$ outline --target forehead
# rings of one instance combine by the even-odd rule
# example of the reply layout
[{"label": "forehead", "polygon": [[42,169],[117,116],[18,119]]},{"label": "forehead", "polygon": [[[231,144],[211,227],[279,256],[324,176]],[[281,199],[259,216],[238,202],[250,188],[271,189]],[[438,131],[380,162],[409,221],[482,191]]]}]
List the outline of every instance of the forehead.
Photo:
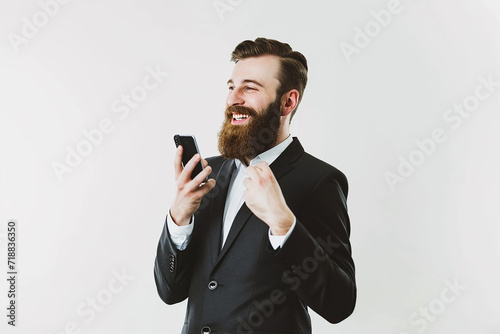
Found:
[{"label": "forehead", "polygon": [[279,84],[278,77],[280,66],[280,62],[279,57],[272,55],[264,55],[266,56],[253,57],[240,60],[235,64],[232,74],[231,79],[236,85],[246,80],[254,80],[260,82],[264,87],[277,88]]}]

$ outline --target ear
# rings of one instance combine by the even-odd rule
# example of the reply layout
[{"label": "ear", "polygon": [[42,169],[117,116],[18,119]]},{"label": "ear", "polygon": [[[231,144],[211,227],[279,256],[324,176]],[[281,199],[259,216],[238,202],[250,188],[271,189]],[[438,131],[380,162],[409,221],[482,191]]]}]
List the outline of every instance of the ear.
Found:
[{"label": "ear", "polygon": [[281,99],[281,116],[286,116],[292,112],[297,106],[299,98],[299,94],[298,90],[294,89],[292,89],[284,94]]}]

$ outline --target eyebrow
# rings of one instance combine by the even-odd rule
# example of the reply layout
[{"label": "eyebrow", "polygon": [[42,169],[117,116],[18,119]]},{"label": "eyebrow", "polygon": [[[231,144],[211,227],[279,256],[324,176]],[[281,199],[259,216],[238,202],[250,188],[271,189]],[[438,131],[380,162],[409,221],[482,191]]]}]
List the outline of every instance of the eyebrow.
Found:
[{"label": "eyebrow", "polygon": [[[253,83],[263,88],[265,87],[259,82],[255,80],[250,79],[246,79],[242,81],[244,82],[242,83]],[[227,84],[234,84],[233,80],[231,79],[230,78],[227,82]]]}]

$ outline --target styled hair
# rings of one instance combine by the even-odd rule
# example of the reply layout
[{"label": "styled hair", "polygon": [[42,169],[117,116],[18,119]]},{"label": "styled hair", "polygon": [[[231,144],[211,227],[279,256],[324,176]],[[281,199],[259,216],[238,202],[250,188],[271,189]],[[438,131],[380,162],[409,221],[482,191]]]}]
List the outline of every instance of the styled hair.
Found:
[{"label": "styled hair", "polygon": [[289,44],[280,42],[276,40],[259,37],[254,41],[246,40],[237,45],[231,56],[231,61],[237,62],[244,59],[266,55],[274,55],[280,57],[280,69],[278,73],[278,80],[280,83],[277,92],[278,99],[290,90],[295,89],[299,92],[299,99],[296,107],[292,112],[292,119],[302,98],[307,82],[307,74],[308,70],[307,61],[304,55],[297,51],[292,50]]}]

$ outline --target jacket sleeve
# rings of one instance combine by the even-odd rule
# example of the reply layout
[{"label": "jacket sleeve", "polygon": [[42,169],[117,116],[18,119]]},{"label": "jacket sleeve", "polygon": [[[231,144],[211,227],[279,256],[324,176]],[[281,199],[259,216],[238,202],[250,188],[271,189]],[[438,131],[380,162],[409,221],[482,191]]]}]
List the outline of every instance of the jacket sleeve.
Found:
[{"label": "jacket sleeve", "polygon": [[291,290],[295,291],[303,302],[328,321],[332,323],[337,323],[345,319],[353,312],[356,300],[355,268],[351,253],[351,248],[349,239],[350,231],[350,224],[346,206],[347,190],[347,180],[341,172],[331,172],[320,179],[312,189],[297,220],[295,228],[281,249],[277,251],[276,256],[283,269],[282,280],[290,285]]},{"label": "jacket sleeve", "polygon": [[182,301],[187,298],[189,289],[191,268],[190,263],[188,259],[191,255],[193,247],[189,246],[180,252],[172,242],[168,230],[166,220],[158,244],[154,267],[154,276],[158,294],[163,301],[168,304],[173,304]]},{"label": "jacket sleeve", "polygon": [[[197,229],[195,224],[192,234],[192,239],[184,250],[178,250],[172,241],[168,230],[166,218],[158,244],[154,267],[154,274],[157,290],[160,297],[166,304],[174,304],[182,301],[188,298],[193,263],[192,259],[196,254],[198,247],[194,236]],[[204,196],[199,208],[194,215],[196,222],[204,221],[206,218],[208,204],[213,196],[214,188],[210,193]],[[215,178],[221,166],[223,159],[215,157],[211,157],[206,159],[213,168],[210,178]]]}]

